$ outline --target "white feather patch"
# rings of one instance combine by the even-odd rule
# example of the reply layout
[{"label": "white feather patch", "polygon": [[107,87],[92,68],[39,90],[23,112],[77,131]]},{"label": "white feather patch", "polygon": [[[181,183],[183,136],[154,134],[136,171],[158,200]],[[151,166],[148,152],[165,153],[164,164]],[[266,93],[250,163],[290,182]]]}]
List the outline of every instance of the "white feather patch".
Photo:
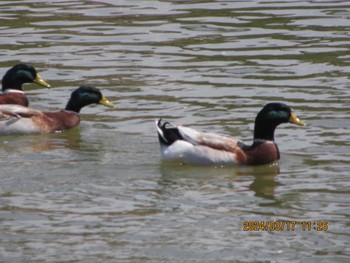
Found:
[{"label": "white feather patch", "polygon": [[7,89],[3,91],[3,94],[13,93],[26,94],[21,90],[11,89]]},{"label": "white feather patch", "polygon": [[23,134],[35,134],[40,133],[39,127],[33,122],[31,118],[22,117],[21,114],[26,114],[31,115],[40,114],[40,111],[35,110],[25,107],[18,105],[5,104],[0,106],[0,135]]},{"label": "white feather patch", "polygon": [[236,154],[231,152],[213,149],[209,147],[201,145],[194,145],[188,142],[182,140],[178,140],[169,146],[161,145],[161,156],[164,161],[177,161],[182,163],[193,164],[219,164],[237,164]]},{"label": "white feather patch", "polygon": [[163,131],[159,128],[158,124],[159,120],[157,120],[155,121],[158,133],[164,140],[164,141],[168,142],[168,141],[165,137]]}]

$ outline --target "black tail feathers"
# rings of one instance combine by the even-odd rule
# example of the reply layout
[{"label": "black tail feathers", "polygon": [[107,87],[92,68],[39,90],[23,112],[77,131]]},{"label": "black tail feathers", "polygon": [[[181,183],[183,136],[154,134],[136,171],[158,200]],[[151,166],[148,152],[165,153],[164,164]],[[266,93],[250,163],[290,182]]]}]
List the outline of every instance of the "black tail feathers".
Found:
[{"label": "black tail feathers", "polygon": [[176,141],[177,140],[183,140],[183,139],[177,127],[166,127],[172,125],[168,122],[163,122],[163,124],[161,119],[160,119],[156,121],[156,122],[158,133],[159,142],[162,144],[166,145],[170,145]]}]

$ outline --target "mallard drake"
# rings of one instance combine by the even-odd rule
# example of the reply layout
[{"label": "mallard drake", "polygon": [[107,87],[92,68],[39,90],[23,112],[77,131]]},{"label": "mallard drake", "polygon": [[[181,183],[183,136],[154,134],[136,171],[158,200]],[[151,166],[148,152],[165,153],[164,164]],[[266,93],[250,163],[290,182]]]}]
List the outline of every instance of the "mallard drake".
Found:
[{"label": "mallard drake", "polygon": [[33,109],[18,105],[0,105],[0,135],[23,134],[35,134],[46,133],[61,132],[74,127],[80,123],[80,118],[79,111],[85,106],[96,103],[97,104],[101,104],[110,107],[115,107],[115,105],[106,99],[97,88],[88,86],[82,86],[72,92],[71,96],[64,110],[62,110],[55,112],[44,112],[39,110]]},{"label": "mallard drake", "polygon": [[306,125],[293,112],[290,107],[282,103],[269,103],[259,112],[255,120],[254,137],[252,145],[247,145],[237,139],[212,133],[204,133],[182,126],[172,127],[169,122],[162,122],[160,118],[156,123],[161,151],[162,160],[179,162],[185,164],[204,164],[227,165],[237,164],[244,165],[259,165],[268,164],[273,162],[279,160],[280,156],[279,150],[274,140],[274,132],[276,127],[280,124],[289,122],[298,125]]},{"label": "mallard drake", "polygon": [[33,66],[26,64],[17,64],[10,69],[6,72],[2,79],[2,90],[3,94],[0,94],[0,104],[13,104],[25,106],[27,107],[29,105],[28,100],[25,94],[22,89],[22,85],[25,83],[35,83],[44,87],[50,88],[50,86],[37,72]]}]

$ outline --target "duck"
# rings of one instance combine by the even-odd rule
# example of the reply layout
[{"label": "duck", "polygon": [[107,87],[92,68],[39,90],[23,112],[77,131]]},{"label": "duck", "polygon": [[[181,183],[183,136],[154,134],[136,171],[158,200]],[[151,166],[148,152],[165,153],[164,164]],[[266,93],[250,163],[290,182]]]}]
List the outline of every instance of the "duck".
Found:
[{"label": "duck", "polygon": [[79,88],[73,91],[65,109],[53,112],[46,112],[18,105],[12,105],[8,104],[4,105],[0,105],[0,135],[36,134],[57,133],[65,131],[79,125],[80,121],[80,110],[84,107],[91,104],[100,104],[109,107],[116,107],[115,105],[104,97],[99,89],[91,86],[80,86]]},{"label": "duck", "polygon": [[28,107],[29,103],[27,98],[25,94],[22,89],[22,85],[25,83],[35,83],[46,88],[50,88],[50,85],[38,74],[36,70],[32,65],[20,63],[14,66],[8,70],[5,74],[2,79],[2,90],[3,94],[0,94],[0,104],[14,104],[23,106]]},{"label": "duck", "polygon": [[272,102],[265,105],[260,111],[255,118],[254,134],[252,145],[248,145],[236,138],[219,134],[203,132],[184,126],[174,126],[169,123],[160,119],[156,120],[156,126],[160,145],[161,159],[168,162],[177,162],[181,164],[208,165],[264,165],[274,163],[280,159],[280,153],[277,145],[274,139],[274,133],[277,126],[283,123],[292,123],[303,127],[306,123],[299,119],[288,105],[278,102]]}]

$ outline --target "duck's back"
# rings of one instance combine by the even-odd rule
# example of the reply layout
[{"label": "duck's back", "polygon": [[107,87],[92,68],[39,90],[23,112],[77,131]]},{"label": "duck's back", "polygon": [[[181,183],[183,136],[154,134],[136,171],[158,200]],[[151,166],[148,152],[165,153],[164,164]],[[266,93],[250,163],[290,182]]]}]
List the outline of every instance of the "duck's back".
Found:
[{"label": "duck's back", "polygon": [[55,112],[44,112],[37,110],[25,107],[18,105],[0,105],[0,135],[28,134],[34,134],[47,133],[60,132],[71,128],[77,126],[80,122],[80,117],[78,113],[62,110]]},{"label": "duck's back", "polygon": [[33,134],[40,133],[40,129],[33,121],[33,116],[41,116],[41,112],[19,105],[3,104],[5,105],[0,105],[0,135],[26,134]]}]

